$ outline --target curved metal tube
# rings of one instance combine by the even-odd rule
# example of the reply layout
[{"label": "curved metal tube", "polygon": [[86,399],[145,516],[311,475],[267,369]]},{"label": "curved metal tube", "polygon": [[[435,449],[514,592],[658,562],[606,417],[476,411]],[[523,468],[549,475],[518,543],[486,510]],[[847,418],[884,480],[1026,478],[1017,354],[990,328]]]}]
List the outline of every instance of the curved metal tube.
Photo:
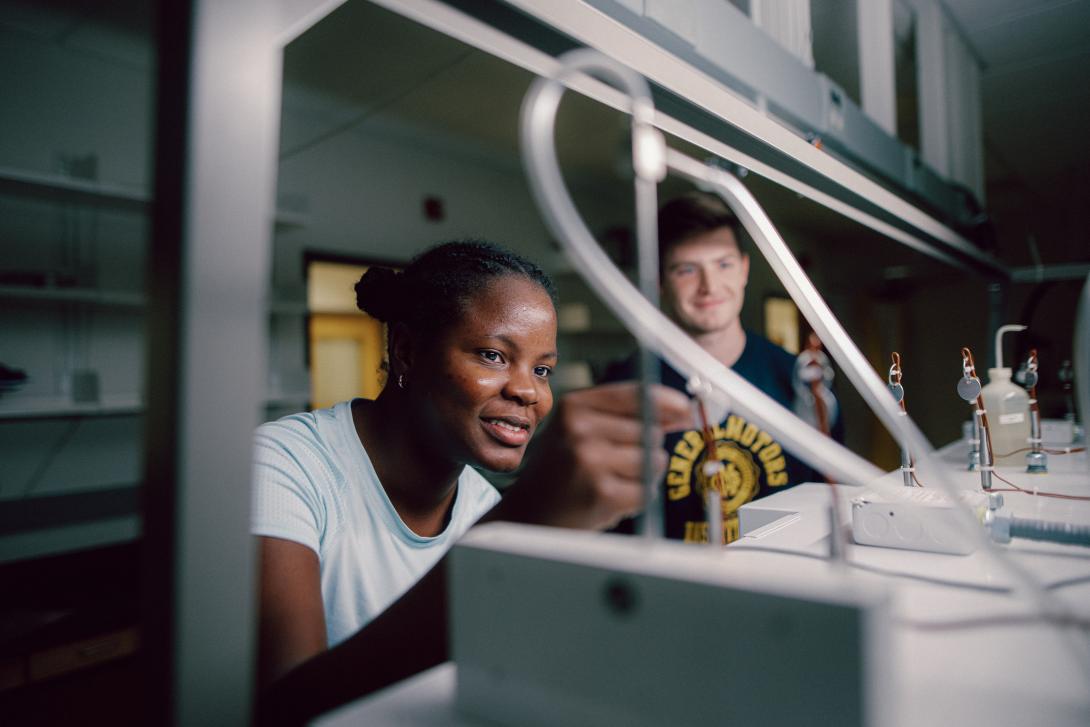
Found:
[{"label": "curved metal tube", "polygon": [[[634,136],[651,122],[650,94],[645,81],[632,71],[590,50],[577,50],[563,56],[563,66],[557,78],[535,80],[523,102],[520,131],[522,155],[529,172],[529,183],[548,225],[578,268],[641,344],[653,350],[678,371],[726,393],[734,410],[759,422],[795,454],[840,481],[871,484],[884,474],[879,468],[840,445],[822,436],[784,407],[710,355],[636,290],[598,245],[566,191],[555,153],[554,134],[556,113],[565,89],[563,81],[582,70],[598,70],[628,90],[635,89],[640,95],[633,103]],[[641,172],[641,160],[636,160],[637,173]]]},{"label": "curved metal tube", "polygon": [[[1068,609],[1041,588],[1024,568],[1005,556],[989,541],[978,519],[961,500],[945,472],[934,460],[932,447],[910,417],[902,416],[878,377],[813,286],[758,203],[736,178],[668,149],[652,125],[654,111],[646,81],[626,67],[594,51],[583,48],[564,55],[554,78],[536,78],[523,102],[520,123],[521,150],[531,189],[547,224],[585,279],[643,346],[655,351],[672,366],[704,389],[711,387],[727,394],[734,409],[759,422],[797,456],[840,481],[866,485],[892,497],[904,497],[906,489],[877,481],[885,473],[846,448],[816,432],[793,414],[710,355],[636,290],[598,245],[566,191],[555,152],[555,117],[568,79],[581,72],[593,70],[627,90],[632,99],[634,163],[640,183],[660,180],[665,165],[688,177],[711,185],[737,214],[811,324],[888,430],[900,441],[906,442],[929,474],[954,503],[977,545],[1013,576],[1016,588],[1027,594],[1044,613],[1062,613]],[[638,233],[644,250],[651,218],[658,211],[646,209],[646,197],[637,193]],[[639,149],[639,144],[657,136],[661,148]],[[1084,294],[1090,300],[1090,284]]]}]

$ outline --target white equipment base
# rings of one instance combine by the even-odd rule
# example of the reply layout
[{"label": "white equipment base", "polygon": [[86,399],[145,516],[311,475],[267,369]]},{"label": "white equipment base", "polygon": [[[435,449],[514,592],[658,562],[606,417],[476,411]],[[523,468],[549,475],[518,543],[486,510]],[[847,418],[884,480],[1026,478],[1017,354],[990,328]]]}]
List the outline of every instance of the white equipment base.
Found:
[{"label": "white equipment base", "polygon": [[[1090,689],[1076,659],[1088,655],[1088,636],[1083,630],[999,620],[1033,614],[1032,608],[1004,591],[1010,584],[1007,575],[982,553],[954,555],[855,545],[849,548],[848,578],[857,585],[883,585],[892,591],[889,664],[880,661],[872,678],[891,674],[889,698],[881,706],[880,723],[912,727],[958,725],[1084,727],[1090,723]],[[741,539],[724,549],[676,544],[706,572],[721,574],[724,585],[745,583],[752,574],[772,574],[814,598],[813,583],[830,569],[823,559],[829,547],[828,486],[801,485],[742,507],[740,513]],[[455,709],[458,667],[448,663],[342,708],[319,721],[320,725],[395,724],[410,727],[482,727],[496,724]],[[710,704],[726,695],[734,698],[739,670],[770,675],[771,651],[731,662],[730,644],[715,646],[716,623],[731,616],[686,596],[688,588],[713,592],[713,583],[684,584],[670,607],[675,620],[704,625],[700,638],[687,645],[690,658],[708,677],[702,698]],[[1081,617],[1090,620],[1090,548],[1015,540],[1003,548]],[[1000,474],[1024,487],[1090,496],[1090,477],[1086,453],[1049,457],[1050,474],[1030,476],[1018,468],[999,468]],[[578,674],[584,660],[600,660],[613,642],[596,630],[581,632],[581,641],[546,600],[537,606],[538,621],[531,627],[552,634],[567,625],[566,664]],[[1090,524],[1090,503],[1005,492],[1005,511],[1021,516]],[[484,633],[485,647],[510,656],[516,648],[506,648],[504,638],[525,613],[511,617],[497,609],[487,611],[495,626]],[[959,441],[941,452],[953,475],[968,488],[979,485],[979,475],[964,471],[968,445]],[[651,630],[632,633],[633,646],[626,653],[643,667],[660,656]],[[841,522],[850,523],[850,502],[862,490],[840,486]],[[593,592],[574,582],[552,583],[564,600]],[[732,720],[729,713],[719,713],[704,724],[778,724],[770,719]],[[823,709],[817,702],[787,724],[812,725]],[[684,672],[664,676],[658,695],[687,680]],[[599,592],[586,609],[601,612],[584,618],[607,622]],[[646,577],[667,565],[655,555],[644,555]],[[624,724],[630,713],[618,710],[601,724]],[[610,563],[593,563],[587,550],[584,568],[616,571]],[[631,540],[627,556],[619,555],[623,564],[644,550]],[[478,697],[510,702],[499,686],[492,694]],[[582,552],[585,540],[566,532],[574,548]],[[779,681],[784,693],[811,677],[807,675],[793,683]],[[731,620],[734,633],[746,628],[740,621]],[[960,621],[976,626],[941,628]],[[900,471],[892,472],[889,481],[900,482]],[[537,593],[547,590],[544,582],[534,587]],[[686,724],[676,718],[662,724]],[[488,628],[482,613],[479,628]]]}]

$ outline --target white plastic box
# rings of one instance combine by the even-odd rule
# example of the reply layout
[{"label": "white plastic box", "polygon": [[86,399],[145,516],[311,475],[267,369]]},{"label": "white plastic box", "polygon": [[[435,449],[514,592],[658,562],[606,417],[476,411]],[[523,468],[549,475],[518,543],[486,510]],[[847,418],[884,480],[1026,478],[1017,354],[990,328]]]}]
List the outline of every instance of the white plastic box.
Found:
[{"label": "white plastic box", "polygon": [[453,656],[457,666],[456,706],[464,715],[501,725],[539,726],[624,725],[633,727],[671,725],[890,725],[895,718],[887,602],[884,592],[818,563],[802,577],[797,572],[788,577],[731,560],[729,551],[670,542],[497,523],[475,528],[454,548],[449,579],[452,597],[451,625]]}]

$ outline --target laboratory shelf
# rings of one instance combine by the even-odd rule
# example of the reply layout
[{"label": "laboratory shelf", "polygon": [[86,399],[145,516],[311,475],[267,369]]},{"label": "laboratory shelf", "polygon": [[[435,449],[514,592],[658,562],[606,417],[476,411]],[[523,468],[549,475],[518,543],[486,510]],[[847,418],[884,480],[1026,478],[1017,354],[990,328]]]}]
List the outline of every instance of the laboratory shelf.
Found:
[{"label": "laboratory shelf", "polygon": [[79,179],[56,174],[43,173],[0,166],[0,191],[18,193],[47,198],[113,204],[130,207],[145,207],[150,200],[150,196],[146,190],[140,187]]},{"label": "laboratory shelf", "polygon": [[[144,412],[145,406],[140,397],[134,395],[105,397],[98,402],[76,403],[65,397],[12,397],[8,399],[0,398],[0,420],[52,419],[140,415]],[[287,392],[267,395],[263,404],[268,408],[296,408],[301,410],[310,404],[310,392]]]},{"label": "laboratory shelf", "polygon": [[78,303],[119,307],[143,307],[146,303],[146,297],[142,293],[119,291],[111,291],[88,288],[35,287],[25,286],[0,285],[0,298],[21,300]]},{"label": "laboratory shelf", "polygon": [[125,483],[83,491],[0,500],[0,564],[129,542],[141,537],[140,488],[139,483]]},{"label": "laboratory shelf", "polygon": [[[13,193],[60,201],[71,201],[118,206],[142,210],[150,203],[152,197],[149,191],[142,187],[80,179],[67,176],[6,167],[0,167],[0,193]],[[310,222],[308,214],[292,210],[279,209],[275,212],[274,221],[276,226],[281,229],[304,227]]]},{"label": "laboratory shelf", "polygon": [[0,420],[66,418],[138,415],[144,411],[144,405],[140,397],[135,395],[104,396],[99,402],[74,402],[68,397],[22,397],[0,398]]},{"label": "laboratory shelf", "polygon": [[[148,298],[142,293],[120,291],[112,291],[75,287],[43,287],[0,285],[0,299],[6,299],[51,302],[65,302],[120,307],[144,307]],[[271,315],[306,315],[309,311],[306,301],[276,300],[269,303],[268,310]]]}]

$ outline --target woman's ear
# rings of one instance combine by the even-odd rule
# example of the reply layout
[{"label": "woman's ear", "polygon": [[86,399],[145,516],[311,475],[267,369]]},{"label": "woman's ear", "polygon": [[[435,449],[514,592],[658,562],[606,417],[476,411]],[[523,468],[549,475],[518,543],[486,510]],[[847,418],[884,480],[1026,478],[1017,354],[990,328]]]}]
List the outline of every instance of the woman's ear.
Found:
[{"label": "woman's ear", "polygon": [[413,339],[407,326],[402,321],[392,325],[389,330],[390,374],[393,380],[397,381],[399,377],[409,378],[415,351]]}]

